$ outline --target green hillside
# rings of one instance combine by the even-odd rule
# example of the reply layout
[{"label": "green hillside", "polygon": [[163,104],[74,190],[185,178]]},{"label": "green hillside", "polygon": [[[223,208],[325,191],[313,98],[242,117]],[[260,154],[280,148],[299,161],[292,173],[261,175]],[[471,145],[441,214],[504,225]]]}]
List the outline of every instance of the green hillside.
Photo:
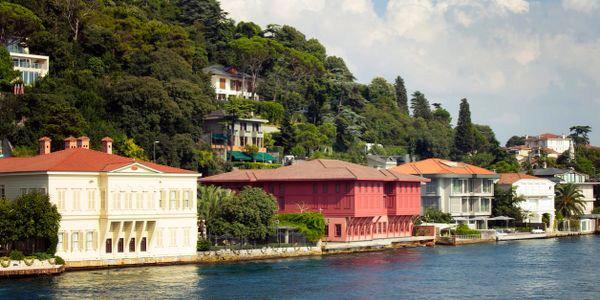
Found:
[{"label": "green hillside", "polygon": [[[342,58],[327,55],[326,48],[318,41],[287,25],[272,25],[262,28],[254,23],[236,22],[228,17],[216,0],[64,0],[15,0],[10,2],[26,7],[20,20],[29,31],[24,39],[31,53],[51,56],[50,74],[21,96],[15,97],[6,92],[1,99],[0,134],[10,139],[19,154],[36,153],[37,138],[46,135],[52,138],[55,151],[62,147],[62,139],[70,135],[89,135],[94,149],[104,135],[114,137],[116,152],[142,158],[152,156],[153,141],[160,141],[156,148],[157,162],[211,174],[226,169],[224,163],[215,160],[201,138],[203,117],[218,106],[214,92],[201,68],[214,64],[236,66],[251,75],[259,77],[257,93],[273,104],[254,108],[282,129],[268,141],[270,150],[314,157],[334,157],[356,162],[364,161],[362,146],[365,142],[383,144],[371,151],[378,154],[412,154],[417,158],[440,157],[468,161],[485,167],[516,171],[518,165],[501,150],[490,126],[471,124],[467,100],[462,101],[458,128],[453,128],[449,112],[438,103],[431,103],[421,91],[408,92],[400,75],[393,84],[378,76],[368,84],[357,83]],[[6,2],[1,2],[3,19],[15,18]],[[15,37],[23,36],[23,32],[13,32]],[[4,85],[4,91],[10,91],[10,86]]]}]

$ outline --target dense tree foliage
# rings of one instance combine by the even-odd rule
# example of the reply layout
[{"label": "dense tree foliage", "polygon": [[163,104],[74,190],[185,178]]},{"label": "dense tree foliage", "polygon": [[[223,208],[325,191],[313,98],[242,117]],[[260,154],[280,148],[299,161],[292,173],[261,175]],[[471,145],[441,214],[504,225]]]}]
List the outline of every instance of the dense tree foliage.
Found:
[{"label": "dense tree foliage", "polygon": [[2,137],[8,137],[21,153],[35,153],[37,137],[47,135],[53,139],[53,151],[61,148],[63,138],[70,135],[89,135],[93,148],[99,149],[102,136],[112,136],[116,153],[148,158],[156,140],[157,162],[213,174],[230,168],[210,154],[208,145],[203,141],[202,123],[205,115],[216,108],[231,108],[215,101],[214,91],[202,68],[214,64],[234,66],[249,76],[244,78],[264,100],[247,106],[247,113],[253,112],[280,127],[281,132],[273,135],[270,149],[281,149],[283,155],[293,152],[315,157],[331,157],[357,162],[365,162],[365,153],[361,150],[364,143],[382,143],[384,152],[410,154],[417,158],[439,157],[450,158],[452,154],[478,153],[471,161],[487,167],[504,160],[491,129],[482,127],[471,135],[482,142],[480,148],[456,151],[454,142],[455,132],[449,112],[436,102],[433,109],[423,93],[414,91],[410,104],[413,116],[409,116],[408,89],[400,75],[392,83],[378,76],[368,84],[358,83],[342,58],[328,55],[324,46],[318,41],[287,25],[270,24],[265,29],[252,22],[234,22],[215,0],[137,1],[55,0],[13,0],[1,4],[18,6],[22,16],[12,16],[1,21],[7,24],[22,22],[26,16],[32,22],[25,31],[11,33],[14,37],[26,39],[32,53],[51,56],[50,75],[18,97],[0,97]]},{"label": "dense tree foliage", "polygon": [[47,252],[53,255],[56,250],[56,247],[59,225],[61,217],[55,205],[51,204],[48,196],[37,193],[29,193],[18,197],[11,201],[0,197],[0,248],[11,249],[17,249],[27,253],[42,252]]},{"label": "dense tree foliage", "polygon": [[211,232],[218,235],[228,235],[234,237],[247,237],[251,239],[264,239],[269,234],[274,233],[277,208],[277,204],[275,198],[260,188],[246,187],[233,197],[221,199],[217,209],[209,221],[208,226]]},{"label": "dense tree foliage", "polygon": [[500,188],[497,184],[494,189],[494,197],[492,200],[492,214],[494,217],[499,216],[503,216],[510,217],[514,219],[515,223],[523,223],[524,213],[519,204],[526,199],[516,193],[516,187],[512,187],[507,189]]}]

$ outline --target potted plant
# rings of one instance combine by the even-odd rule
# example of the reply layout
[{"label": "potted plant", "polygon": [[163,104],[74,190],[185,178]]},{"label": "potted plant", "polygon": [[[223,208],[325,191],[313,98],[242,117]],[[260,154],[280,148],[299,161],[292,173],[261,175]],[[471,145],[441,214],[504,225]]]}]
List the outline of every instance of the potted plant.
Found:
[{"label": "potted plant", "polygon": [[0,265],[4,268],[6,268],[10,266],[10,263],[11,261],[9,257],[3,256],[5,257],[0,257]]}]

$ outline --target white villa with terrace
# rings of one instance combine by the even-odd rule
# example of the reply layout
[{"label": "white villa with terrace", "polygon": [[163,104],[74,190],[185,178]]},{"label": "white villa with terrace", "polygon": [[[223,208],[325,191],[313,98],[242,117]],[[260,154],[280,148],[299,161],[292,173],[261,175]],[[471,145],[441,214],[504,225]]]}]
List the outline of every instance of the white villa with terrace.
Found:
[{"label": "white villa with terrace", "polygon": [[518,204],[525,214],[524,221],[528,223],[542,223],[544,214],[549,217],[547,231],[552,231],[555,217],[554,196],[554,187],[555,183],[550,180],[529,175],[522,173],[504,173],[499,176],[498,188],[503,189],[510,189],[515,186],[517,196],[521,196],[526,200]]},{"label": "white villa with terrace", "polygon": [[102,140],[103,151],[89,150],[89,137],[65,138],[65,150],[50,152],[50,139],[44,136],[40,141],[40,154],[33,157],[19,157],[0,159],[0,193],[10,199],[33,191],[48,193],[51,202],[56,205],[62,217],[58,238],[57,255],[62,256],[70,267],[82,267],[183,261],[196,254],[197,229],[196,196],[197,180],[200,174],[190,171],[137,160],[112,154],[112,141],[109,137]]}]

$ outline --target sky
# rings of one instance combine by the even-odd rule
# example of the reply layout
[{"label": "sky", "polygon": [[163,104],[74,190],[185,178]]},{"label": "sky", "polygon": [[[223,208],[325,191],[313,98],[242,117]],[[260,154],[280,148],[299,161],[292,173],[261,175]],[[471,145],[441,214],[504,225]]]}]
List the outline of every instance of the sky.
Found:
[{"label": "sky", "polygon": [[325,46],[329,55],[342,57],[359,82],[368,83],[375,77],[383,77],[391,82],[398,76],[403,76],[409,94],[418,90],[425,94],[430,103],[440,103],[457,119],[460,99],[467,98],[470,105],[472,122],[491,126],[502,145],[513,135],[537,135],[543,133],[569,134],[569,127],[576,125],[592,126],[591,143],[600,146],[600,36],[600,0],[327,0],[221,0],[221,6],[235,21],[252,21],[264,27],[268,24],[285,24],[293,26],[310,38],[316,38]]}]

